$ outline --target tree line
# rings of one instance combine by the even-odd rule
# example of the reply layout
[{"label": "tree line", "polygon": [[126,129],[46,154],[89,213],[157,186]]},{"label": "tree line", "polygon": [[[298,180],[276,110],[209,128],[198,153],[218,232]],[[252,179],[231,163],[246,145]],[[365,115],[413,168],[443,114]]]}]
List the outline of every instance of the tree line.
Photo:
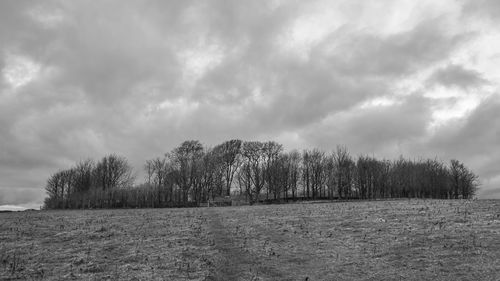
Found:
[{"label": "tree line", "polygon": [[197,140],[185,141],[171,151],[162,156],[147,160],[144,166],[146,177],[143,183],[134,184],[133,170],[126,158],[112,154],[96,162],[92,160],[79,161],[73,168],[58,171],[49,177],[45,188],[48,196],[44,204],[46,209],[83,208],[101,208],[172,207],[197,206],[223,198],[237,198],[251,204],[264,201],[268,202],[293,200],[338,199],[425,198],[453,199],[473,197],[478,186],[478,177],[459,160],[451,160],[448,165],[435,159],[412,160],[401,157],[396,160],[381,160],[368,156],[353,157],[344,146],[338,146],[330,153],[317,149],[284,151],[283,146],[277,142],[243,141],[235,139],[227,141],[213,147],[205,147]]}]

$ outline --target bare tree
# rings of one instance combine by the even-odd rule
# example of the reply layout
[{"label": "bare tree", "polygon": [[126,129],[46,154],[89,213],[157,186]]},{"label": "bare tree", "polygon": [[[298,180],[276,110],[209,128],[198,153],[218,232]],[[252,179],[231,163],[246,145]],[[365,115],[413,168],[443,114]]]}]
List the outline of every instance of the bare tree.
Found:
[{"label": "bare tree", "polygon": [[271,168],[277,160],[283,150],[283,146],[273,141],[269,141],[261,144],[263,145],[261,149],[263,158],[262,159],[265,168],[264,173],[265,174],[264,179],[267,185],[266,192],[266,199],[269,199],[270,192],[272,192],[274,196],[274,199],[276,199],[279,192],[279,188],[280,188],[277,184],[277,178],[276,172],[273,172]]},{"label": "bare tree", "polygon": [[311,177],[310,183],[311,181],[312,194],[313,198],[316,198],[322,196],[321,192],[326,182],[326,176],[325,167],[326,161],[324,152],[314,148],[310,154],[309,161],[311,169],[310,177]]},{"label": "bare tree", "polygon": [[310,188],[312,164],[310,155],[312,151],[306,150],[305,149],[302,153],[302,174],[303,196],[307,198],[310,198]]},{"label": "bare tree", "polygon": [[353,175],[354,168],[355,164],[345,146],[337,146],[336,151],[333,152],[332,157],[335,165],[336,173],[337,187],[337,191],[339,198],[349,198],[351,195],[351,191]]},{"label": "bare tree", "polygon": [[46,209],[51,209],[62,208],[64,183],[63,178],[64,176],[63,171],[58,171],[49,177],[46,184],[45,189],[48,196],[45,200],[44,204]]},{"label": "bare tree", "polygon": [[159,157],[146,161],[144,168],[146,172],[146,183],[133,186],[132,169],[125,158],[113,154],[106,156],[96,163],[90,159],[78,162],[75,166],[52,174],[47,181],[45,188],[48,196],[45,200],[45,208],[75,208],[195,206],[217,196],[230,194],[234,179],[240,189],[240,195],[245,194],[248,201],[252,204],[258,201],[264,188],[266,188],[266,199],[271,193],[274,199],[283,199],[296,198],[300,187],[306,199],[321,198],[338,198],[342,199],[359,198],[365,199],[384,198],[469,198],[473,197],[479,184],[478,177],[462,163],[457,160],[451,160],[450,164],[446,165],[436,159],[409,160],[402,157],[393,161],[385,160],[378,160],[373,157],[361,156],[354,162],[345,146],[339,146],[328,156],[319,149],[305,150],[301,153],[294,151],[284,154],[282,145],[272,141],[268,142],[230,140],[210,149],[205,149],[199,141],[192,140],[184,142],[163,157]]},{"label": "bare tree", "polygon": [[201,175],[200,170],[200,162],[204,154],[204,150],[202,144],[196,140],[184,141],[180,146],[176,148],[169,154],[166,156],[170,157],[175,168],[176,181],[182,192],[182,202],[187,203],[189,199],[188,196],[189,192],[196,188],[200,183],[200,179]]},{"label": "bare tree", "polygon": [[292,191],[292,198],[295,199],[297,195],[299,181],[300,179],[300,161],[301,163],[300,154],[297,150],[294,150],[289,153],[289,160],[290,178],[289,182],[290,186],[290,190]]},{"label": "bare tree", "polygon": [[469,170],[464,164],[457,160],[453,159],[450,163],[450,174],[451,178],[452,186],[453,197],[457,199],[461,197],[464,198],[470,198],[474,196],[477,188],[479,184],[478,180],[478,176]]},{"label": "bare tree", "polygon": [[232,140],[228,141],[216,146],[213,150],[215,154],[220,156],[221,161],[224,173],[225,185],[225,195],[228,196],[231,194],[231,188],[235,173],[241,164],[241,153],[242,141],[237,139]]},{"label": "bare tree", "polygon": [[153,159],[146,161],[145,168],[147,175],[148,184],[156,191],[156,204],[158,207],[162,206],[162,200],[166,199],[167,195],[165,194],[167,185],[168,177],[169,170],[168,159],[158,157]]},{"label": "bare tree", "polygon": [[243,173],[243,176],[247,182],[252,184],[245,186],[247,187],[246,192],[251,204],[252,204],[259,199],[259,196],[265,184],[265,170],[263,149],[264,145],[263,143],[255,141],[248,142],[244,142],[242,146],[242,153],[244,160],[244,164],[240,172]]},{"label": "bare tree", "polygon": [[134,177],[132,175],[132,167],[128,163],[125,157],[118,156],[114,154],[110,154],[110,155],[103,157],[96,165],[94,172],[94,177],[97,186],[101,188],[103,191],[114,188],[126,187],[132,185],[134,181]]},{"label": "bare tree", "polygon": [[[227,194],[227,191],[231,192],[230,191],[235,173],[240,161],[239,159],[232,163],[234,164],[229,164],[230,161],[214,149],[215,150],[208,150],[203,159],[203,178],[202,176],[204,194],[206,194],[204,201],[210,197],[214,200],[218,196]],[[229,166],[234,166],[230,169]]]}]

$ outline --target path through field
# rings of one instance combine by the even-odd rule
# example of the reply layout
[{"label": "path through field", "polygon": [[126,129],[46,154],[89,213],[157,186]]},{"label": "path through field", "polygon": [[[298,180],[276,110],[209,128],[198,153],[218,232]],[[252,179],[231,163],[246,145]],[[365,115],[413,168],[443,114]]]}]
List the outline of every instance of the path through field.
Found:
[{"label": "path through field", "polygon": [[53,211],[0,214],[0,280],[410,280],[500,280],[500,201],[490,200],[467,201],[417,200],[303,204],[214,208],[174,209]]},{"label": "path through field", "polygon": [[254,278],[252,270],[254,268],[258,265],[258,261],[256,258],[246,254],[240,249],[233,238],[222,223],[219,214],[220,210],[210,210],[208,213],[210,219],[209,230],[214,240],[215,247],[219,252],[219,261],[216,267],[214,267],[208,279],[215,280],[250,280]]}]

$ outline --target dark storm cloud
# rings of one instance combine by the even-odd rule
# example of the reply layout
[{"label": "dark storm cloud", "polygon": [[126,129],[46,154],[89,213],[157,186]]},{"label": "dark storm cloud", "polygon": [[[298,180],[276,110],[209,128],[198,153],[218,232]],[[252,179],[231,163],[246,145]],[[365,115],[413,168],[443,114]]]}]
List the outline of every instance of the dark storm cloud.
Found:
[{"label": "dark storm cloud", "polygon": [[481,75],[478,71],[467,69],[460,65],[451,64],[439,69],[429,78],[431,84],[439,84],[448,87],[456,86],[464,89],[465,90],[476,87],[487,82]]},{"label": "dark storm cloud", "polygon": [[[471,148],[467,135],[478,135],[478,142],[494,146],[491,134],[469,124],[484,110],[491,113],[482,103],[469,120],[458,120],[442,128],[433,139],[428,136],[428,128],[432,120],[434,100],[413,89],[405,93],[395,90],[395,85],[427,69],[439,66],[421,88],[428,88],[437,83],[449,88],[457,86],[468,91],[478,89],[483,83],[483,73],[464,65],[449,63],[450,56],[477,35],[469,30],[449,30],[448,16],[423,18],[401,30],[382,32],[358,25],[364,17],[347,18],[310,40],[307,33],[318,30],[295,31],[294,27],[305,22],[298,20],[307,13],[320,1],[307,4],[294,1],[138,1],[125,4],[116,2],[66,1],[5,1],[0,4],[0,143],[0,192],[3,204],[32,201],[28,186],[42,201],[39,191],[49,174],[89,157],[96,159],[112,152],[127,156],[136,169],[140,170],[145,160],[165,153],[185,139],[198,139],[210,146],[230,138],[279,140],[291,147],[321,147],[329,150],[337,144],[345,144],[356,154],[374,153],[384,156],[419,153],[430,144],[433,150],[469,162],[491,179],[496,172],[477,163],[475,150],[459,150],[460,141],[445,135],[455,135]],[[493,164],[500,162],[500,155],[491,154],[485,161]],[[29,80],[16,86],[16,71]],[[382,97],[390,101],[379,106],[376,101]],[[327,7],[338,3],[325,2]]]}]

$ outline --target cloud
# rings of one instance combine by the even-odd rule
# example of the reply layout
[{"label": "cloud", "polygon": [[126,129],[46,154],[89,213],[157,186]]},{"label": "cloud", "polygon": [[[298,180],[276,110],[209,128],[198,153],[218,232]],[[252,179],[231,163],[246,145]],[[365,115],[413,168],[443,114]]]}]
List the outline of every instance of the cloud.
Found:
[{"label": "cloud", "polygon": [[495,194],[499,195],[498,188],[498,167],[500,163],[500,145],[498,141],[500,134],[500,118],[497,116],[500,109],[500,99],[498,95],[493,95],[479,104],[474,111],[464,118],[455,120],[450,124],[436,133],[429,142],[422,145],[421,149],[426,149],[437,153],[444,159],[451,159],[455,158],[461,160],[479,176],[482,184],[479,195],[485,197]]},{"label": "cloud", "polygon": [[466,14],[481,17],[486,16],[492,20],[496,21],[500,15],[500,5],[498,1],[492,0],[476,0],[472,1],[470,0],[465,1],[464,9],[463,9]]},{"label": "cloud", "polygon": [[0,196],[0,206],[5,205],[9,205],[13,202],[16,202],[16,206],[31,208],[38,208],[43,205],[43,201],[44,191],[43,189],[23,188],[0,188],[0,194],[3,196]]},{"label": "cloud", "polygon": [[458,87],[467,90],[472,87],[474,88],[487,83],[487,82],[481,75],[478,71],[467,69],[460,65],[451,64],[439,69],[433,73],[429,80],[431,84],[437,84],[442,85],[448,87]]},{"label": "cloud", "polygon": [[27,208],[21,207],[23,206],[6,205],[0,205],[0,211],[23,211]]},{"label": "cloud", "polygon": [[342,34],[332,34],[332,40],[337,41],[337,37],[347,37],[336,46],[336,50],[331,59],[333,65],[338,65],[342,72],[351,75],[391,76],[395,78],[410,74],[426,66],[440,61],[448,55],[455,48],[469,36],[466,34],[449,34],[440,28],[444,28],[439,20],[430,20],[419,24],[411,30],[383,37],[371,34],[358,34],[354,33],[350,30],[345,30],[346,35]]},{"label": "cloud", "polygon": [[[460,154],[471,150],[483,154],[488,154],[496,151],[500,144],[497,142],[500,132],[500,120],[497,113],[500,108],[500,100],[497,96],[493,96],[483,101],[466,119],[456,121],[455,126],[447,126],[446,130],[440,131],[434,138],[434,144],[441,149],[445,147],[454,152]],[[464,151],[463,148],[470,148]]]},{"label": "cloud", "polygon": [[[138,1],[124,5],[115,2],[91,3],[86,1],[4,2],[0,5],[0,194],[5,205],[41,199],[46,178],[52,173],[89,157],[96,159],[113,152],[126,156],[139,172],[145,160],[165,153],[185,139],[198,139],[210,146],[230,138],[276,140],[291,148],[320,147],[329,150],[337,144],[346,144],[354,154],[375,154],[383,157],[432,155],[459,158],[491,182],[497,173],[490,167],[500,159],[496,154],[473,150],[473,143],[481,143],[484,148],[493,147],[494,133],[480,124],[486,122],[495,129],[497,119],[483,99],[495,95],[500,77],[494,60],[495,50],[483,50],[498,33],[495,28],[481,23],[468,5],[453,1],[387,1],[376,3],[361,1],[317,1],[305,3],[294,1],[209,2],[187,1]],[[487,9],[494,2],[484,2],[473,9]]]},{"label": "cloud", "polygon": [[392,159],[406,152],[404,146],[412,144],[422,136],[426,134],[427,126],[430,121],[429,108],[429,100],[417,95],[412,95],[390,104],[380,104],[362,105],[330,116],[315,126],[306,129],[304,133],[308,143],[324,149],[333,149],[338,143],[349,147],[354,156],[364,154],[375,155]]}]

